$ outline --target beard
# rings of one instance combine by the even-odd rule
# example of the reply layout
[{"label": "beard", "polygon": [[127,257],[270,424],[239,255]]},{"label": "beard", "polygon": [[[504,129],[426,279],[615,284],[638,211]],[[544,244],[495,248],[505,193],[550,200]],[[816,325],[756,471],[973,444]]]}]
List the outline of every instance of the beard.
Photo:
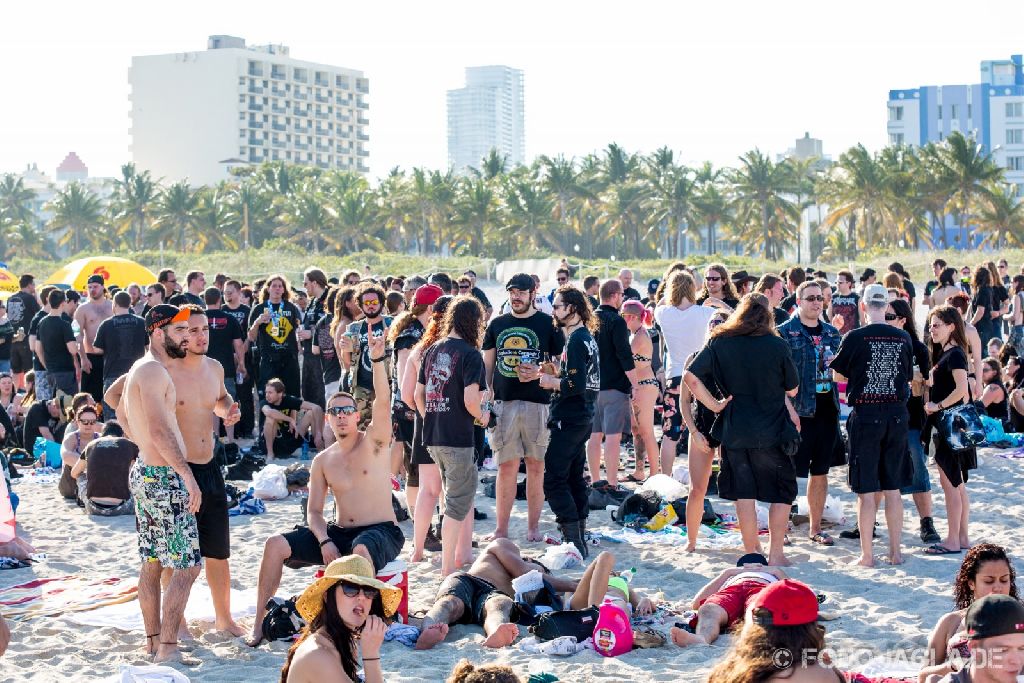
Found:
[{"label": "beard", "polygon": [[528,310],[531,304],[531,300],[510,300],[510,306],[513,312],[518,313],[522,313]]},{"label": "beard", "polygon": [[169,336],[165,335],[163,349],[171,359],[182,359],[186,357],[187,353],[186,349],[184,348],[185,342],[175,343]]}]

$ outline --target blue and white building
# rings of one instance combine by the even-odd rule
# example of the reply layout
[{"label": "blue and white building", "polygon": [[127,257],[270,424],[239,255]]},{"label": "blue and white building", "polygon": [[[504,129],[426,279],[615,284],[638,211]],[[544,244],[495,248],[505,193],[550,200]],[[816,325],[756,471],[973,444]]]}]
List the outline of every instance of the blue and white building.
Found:
[{"label": "blue and white building", "polygon": [[[889,144],[923,145],[929,142],[939,142],[955,131],[974,137],[1006,172],[1006,180],[1015,186],[1018,196],[1024,198],[1024,62],[1021,55],[1013,55],[1009,59],[983,61],[980,68],[981,82],[973,85],[923,86],[911,89],[890,90],[888,97],[888,119],[887,128]],[[945,229],[953,231],[948,242],[953,247],[959,232],[951,222]]]},{"label": "blue and white building", "polygon": [[506,157],[509,167],[525,162],[524,106],[524,71],[501,65],[466,67],[465,72],[466,87],[447,91],[448,145],[449,166],[458,173],[464,173],[470,168],[479,168],[482,160],[493,148]]}]

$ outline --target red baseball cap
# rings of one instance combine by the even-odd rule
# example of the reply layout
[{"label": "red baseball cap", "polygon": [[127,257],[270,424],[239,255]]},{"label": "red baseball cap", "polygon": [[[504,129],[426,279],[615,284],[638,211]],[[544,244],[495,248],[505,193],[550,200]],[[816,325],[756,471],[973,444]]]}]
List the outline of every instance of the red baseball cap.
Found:
[{"label": "red baseball cap", "polygon": [[417,289],[414,296],[414,305],[419,305],[432,306],[444,293],[442,289],[438,286],[433,284],[426,284]]},{"label": "red baseball cap", "polygon": [[814,592],[804,583],[789,579],[784,579],[768,586],[755,596],[751,609],[754,622],[766,626],[796,626],[815,622],[818,617],[818,601]]}]

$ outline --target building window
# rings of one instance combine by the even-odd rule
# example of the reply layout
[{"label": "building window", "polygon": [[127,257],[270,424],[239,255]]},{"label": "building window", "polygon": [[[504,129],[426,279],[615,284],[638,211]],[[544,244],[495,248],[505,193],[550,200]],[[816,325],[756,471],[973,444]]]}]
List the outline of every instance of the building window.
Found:
[{"label": "building window", "polygon": [[1008,156],[1007,158],[1006,167],[1008,171],[1024,171],[1024,156]]},{"label": "building window", "polygon": [[937,108],[937,119],[942,121],[943,115],[942,105],[938,105]]},{"label": "building window", "polygon": [[1024,129],[1006,129],[1006,144],[1024,144]]},{"label": "building window", "polygon": [[950,106],[950,118],[954,120],[958,120],[958,107],[955,103]]},{"label": "building window", "polygon": [[890,145],[904,145],[904,133],[891,133],[889,136]]},{"label": "building window", "polygon": [[1024,117],[1024,102],[1007,102],[1005,105],[1005,112],[1006,118],[1020,118]]},{"label": "building window", "polygon": [[972,119],[972,104],[968,102],[967,107],[967,115],[968,119]]},{"label": "building window", "polygon": [[889,121],[903,121],[903,106],[889,106]]}]

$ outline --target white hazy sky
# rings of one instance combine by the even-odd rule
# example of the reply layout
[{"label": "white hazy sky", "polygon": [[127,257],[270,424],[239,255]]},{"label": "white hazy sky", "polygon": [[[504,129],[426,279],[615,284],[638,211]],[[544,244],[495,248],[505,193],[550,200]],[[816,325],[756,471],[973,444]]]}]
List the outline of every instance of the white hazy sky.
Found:
[{"label": "white hazy sky", "polygon": [[210,33],[242,36],[249,44],[284,43],[295,58],[364,70],[370,80],[370,168],[374,178],[396,165],[442,167],[447,163],[445,90],[462,86],[464,66],[502,63],[525,70],[527,158],[542,154],[584,155],[614,141],[632,151],[648,152],[667,144],[689,163],[731,164],[748,148],[781,153],[806,131],[825,141],[825,153],[835,156],[858,141],[874,149],[885,144],[887,90],[926,84],[973,83],[979,80],[979,61],[1024,53],[1024,2],[1015,0],[966,3],[943,0],[864,0],[854,3],[746,0],[729,2],[572,0],[476,2],[283,2],[277,1],[56,2],[5,2],[0,23],[0,171],[19,171],[32,161],[51,174],[68,151],[75,150],[95,175],[114,175],[129,157],[127,73],[132,55],[202,50]]}]

